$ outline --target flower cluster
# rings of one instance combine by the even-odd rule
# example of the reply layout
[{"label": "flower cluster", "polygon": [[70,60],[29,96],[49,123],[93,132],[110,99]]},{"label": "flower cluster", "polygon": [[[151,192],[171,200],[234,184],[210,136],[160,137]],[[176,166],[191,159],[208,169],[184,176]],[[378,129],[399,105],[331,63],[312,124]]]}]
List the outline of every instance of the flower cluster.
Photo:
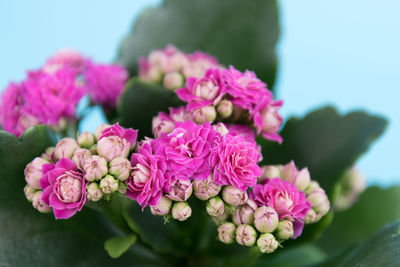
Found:
[{"label": "flower cluster", "polygon": [[95,64],[89,59],[76,52],[67,50],[59,52],[49,59],[41,69],[28,72],[27,78],[23,81],[19,83],[10,83],[3,93],[0,102],[0,119],[3,129],[19,136],[28,128],[34,125],[41,124],[45,124],[51,126],[57,130],[61,130],[66,127],[68,120],[75,120],[76,106],[85,94],[89,94],[92,99],[93,103],[100,104],[107,108],[115,107],[118,97],[122,91],[125,83],[128,77],[127,73],[122,67],[115,65],[107,65]]}]

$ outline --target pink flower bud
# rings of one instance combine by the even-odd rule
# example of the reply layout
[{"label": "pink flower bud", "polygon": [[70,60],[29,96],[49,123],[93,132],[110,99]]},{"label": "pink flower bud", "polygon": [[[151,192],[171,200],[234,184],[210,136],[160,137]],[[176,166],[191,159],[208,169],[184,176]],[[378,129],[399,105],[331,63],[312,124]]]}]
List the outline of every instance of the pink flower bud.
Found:
[{"label": "pink flower bud", "polygon": [[55,193],[57,196],[59,200],[66,204],[79,202],[78,201],[82,198],[82,182],[81,177],[78,176],[71,172],[65,172],[65,173],[58,177],[54,188]]},{"label": "pink flower bud", "polygon": [[261,182],[266,179],[272,179],[277,177],[281,177],[281,170],[283,166],[279,165],[266,165],[268,166],[264,166],[260,169],[262,169],[262,173],[260,178],[260,182]]},{"label": "pink flower bud", "polygon": [[71,159],[75,150],[79,148],[78,144],[77,143],[74,139],[70,138],[62,138],[57,144],[54,150],[54,155],[57,160],[59,160],[62,158],[66,158]]},{"label": "pink flower bud", "polygon": [[207,201],[206,208],[207,213],[211,216],[215,216],[213,217],[219,216],[224,214],[225,207],[224,203],[220,197],[216,196]]},{"label": "pink flower bud", "polygon": [[203,124],[203,123],[208,121],[213,122],[216,118],[216,111],[214,107],[212,106],[206,106],[193,110],[193,117],[196,123],[199,124]]},{"label": "pink flower bud", "polygon": [[90,148],[95,142],[95,137],[92,133],[88,132],[84,132],[80,134],[77,139],[79,146],[83,148]]},{"label": "pink flower bud", "polygon": [[282,118],[279,114],[278,111],[281,105],[277,104],[279,105],[268,105],[261,111],[262,125],[262,132],[265,133],[276,133],[279,129],[282,123]]},{"label": "pink flower bud", "polygon": [[294,161],[292,161],[282,167],[280,176],[282,180],[287,181],[293,184],[295,183],[295,179],[298,174],[298,171],[295,165]]},{"label": "pink flower bud", "polygon": [[117,179],[110,175],[106,175],[105,177],[101,179],[100,183],[100,187],[104,194],[110,194],[117,191],[118,189],[119,183]]},{"label": "pink flower bud", "polygon": [[146,75],[141,76],[140,78],[150,82],[158,83],[161,82],[163,75],[164,74],[162,69],[159,68],[161,67],[155,66],[151,66],[147,72]]},{"label": "pink flower bud", "polygon": [[222,193],[223,200],[227,203],[234,206],[238,206],[243,204],[247,202],[248,198],[246,191],[241,191],[241,190],[229,185],[224,187]]},{"label": "pink flower bud", "polygon": [[254,213],[254,224],[257,230],[262,233],[270,233],[274,231],[277,228],[279,220],[277,212],[271,207],[267,206],[262,206],[258,208],[257,208]]},{"label": "pink flower bud", "polygon": [[153,133],[155,138],[161,137],[162,132],[163,133],[167,133],[167,134],[173,131],[175,126],[175,122],[170,119],[169,116],[165,116],[165,115],[166,114],[162,113],[157,116],[153,117],[152,122],[152,131]]},{"label": "pink flower bud", "polygon": [[233,217],[233,221],[236,225],[245,224],[253,224],[254,220],[254,213],[257,208],[257,204],[251,199],[248,199],[246,203],[238,207]]},{"label": "pink flower bud", "polygon": [[102,134],[104,130],[112,126],[109,124],[102,124],[100,125],[99,125],[95,131],[95,136],[96,140],[99,139]]},{"label": "pink flower bud", "polygon": [[197,85],[194,89],[194,95],[203,99],[208,100],[214,100],[218,95],[220,89],[217,83],[216,85],[211,79],[202,79],[201,81],[197,83]]},{"label": "pink flower bud", "polygon": [[97,155],[98,154],[97,151],[97,144],[94,144],[94,145],[90,147],[89,151],[90,151],[92,155]]},{"label": "pink flower bud", "polygon": [[261,252],[264,253],[271,253],[275,251],[278,247],[279,243],[278,242],[272,234],[268,233],[263,233],[265,234],[261,234],[257,241],[257,245]]},{"label": "pink flower bud", "polygon": [[218,123],[215,125],[213,125],[215,131],[216,131],[222,135],[220,136],[225,136],[229,131],[227,127],[226,127],[224,123]]},{"label": "pink flower bud", "polygon": [[308,200],[311,204],[311,205],[313,208],[318,206],[324,203],[327,199],[327,197],[324,191],[320,190],[313,192],[307,196],[307,202]]},{"label": "pink flower bud", "polygon": [[218,114],[223,118],[227,118],[231,116],[233,112],[233,105],[231,101],[224,99],[218,104],[217,109]]},{"label": "pink flower bud", "polygon": [[117,157],[122,157],[127,158],[129,154],[131,148],[131,144],[125,139],[115,135],[110,135],[112,136],[108,136],[101,138],[97,145],[97,151],[99,155],[103,157],[109,162],[113,159]]},{"label": "pink flower bud", "polygon": [[183,86],[184,82],[183,76],[180,73],[176,72],[172,72],[166,74],[163,79],[163,86],[168,89],[173,91],[174,90],[179,88]]},{"label": "pink flower bud", "polygon": [[314,207],[312,207],[317,213],[318,220],[328,212],[330,208],[330,203],[327,197],[326,197],[323,202],[318,205]]},{"label": "pink flower bud", "polygon": [[310,178],[310,174],[307,168],[303,168],[297,175],[294,183],[297,188],[301,191],[303,191],[307,188],[309,184],[311,179]]},{"label": "pink flower bud", "polygon": [[227,244],[231,244],[233,243],[235,239],[236,227],[233,223],[229,222],[226,222],[219,226],[218,231],[218,237],[221,242]]},{"label": "pink flower bud", "polygon": [[204,180],[195,180],[193,181],[194,193],[197,198],[204,201],[209,199],[210,198],[218,195],[221,189],[221,186],[217,184],[212,181],[213,179],[212,174],[208,179]]},{"label": "pink flower bud", "polygon": [[278,226],[276,230],[276,234],[277,238],[284,240],[290,239],[294,234],[294,231],[293,224],[291,221],[287,220],[283,220],[278,223]]},{"label": "pink flower bud", "polygon": [[104,158],[96,155],[94,155],[84,161],[83,168],[83,169],[85,173],[85,179],[90,182],[94,181],[95,180],[99,180],[108,173],[107,162]]},{"label": "pink flower bud", "polygon": [[29,185],[28,183],[24,188],[24,192],[26,197],[29,202],[32,202],[32,198],[34,194],[37,190]]},{"label": "pink flower bud", "polygon": [[312,192],[316,191],[320,191],[322,190],[318,183],[319,182],[314,181],[311,181],[305,191],[306,195],[310,195]]},{"label": "pink flower bud", "polygon": [[75,150],[73,155],[72,160],[76,165],[79,168],[83,169],[84,167],[84,163],[87,159],[91,157],[91,152],[87,149],[81,148],[79,148]]},{"label": "pink flower bud", "polygon": [[317,220],[317,215],[315,211],[312,208],[310,209],[309,210],[304,218],[304,223],[307,224],[315,223]]},{"label": "pink flower bud", "polygon": [[184,180],[176,179],[170,186],[170,190],[168,194],[166,196],[172,200],[177,201],[186,201],[191,195],[193,190],[192,187],[192,182],[189,180]]},{"label": "pink flower bud", "polygon": [[42,213],[46,213],[51,212],[52,209],[44,202],[42,200],[43,191],[38,191],[34,193],[32,197],[32,204],[34,208],[38,210],[38,211]]},{"label": "pink flower bud", "polygon": [[32,187],[36,189],[41,189],[39,182],[39,181],[42,177],[42,173],[43,165],[45,164],[49,164],[49,162],[43,158],[37,157],[35,159],[26,166],[24,173],[26,182]]},{"label": "pink flower bud", "polygon": [[250,225],[242,224],[243,225],[239,225],[236,230],[236,242],[241,245],[248,246],[252,246],[256,243],[257,237],[257,233],[255,229],[251,226]]},{"label": "pink flower bud", "polygon": [[173,218],[180,221],[184,221],[190,217],[192,213],[192,209],[191,208],[187,202],[175,202],[173,205],[171,213]]},{"label": "pink flower bud", "polygon": [[169,214],[170,210],[171,210],[172,202],[170,199],[164,196],[160,196],[162,197],[160,198],[155,206],[151,206],[150,209],[152,214],[154,215],[163,216]]},{"label": "pink flower bud", "polygon": [[44,153],[41,154],[41,158],[45,159],[46,160],[51,163],[54,163],[53,157],[54,147],[50,147],[46,149]]},{"label": "pink flower bud", "polygon": [[109,164],[109,173],[119,180],[124,181],[128,179],[130,175],[132,167],[130,162],[127,158],[117,157],[112,160]]},{"label": "pink flower bud", "polygon": [[87,191],[86,194],[87,199],[95,202],[101,200],[103,196],[104,195],[102,191],[99,187],[99,185],[95,182],[93,182],[88,185],[87,184],[86,191]]}]

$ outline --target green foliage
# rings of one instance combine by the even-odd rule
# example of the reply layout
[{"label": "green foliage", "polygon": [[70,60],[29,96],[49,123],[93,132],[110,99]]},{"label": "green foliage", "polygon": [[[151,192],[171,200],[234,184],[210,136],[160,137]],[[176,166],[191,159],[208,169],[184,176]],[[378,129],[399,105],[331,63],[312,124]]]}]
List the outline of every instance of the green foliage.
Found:
[{"label": "green foliage", "polygon": [[105,249],[111,257],[115,259],[119,257],[125,252],[135,243],[137,239],[136,235],[132,234],[128,234],[130,235],[114,237],[109,239],[105,241],[104,246]]}]

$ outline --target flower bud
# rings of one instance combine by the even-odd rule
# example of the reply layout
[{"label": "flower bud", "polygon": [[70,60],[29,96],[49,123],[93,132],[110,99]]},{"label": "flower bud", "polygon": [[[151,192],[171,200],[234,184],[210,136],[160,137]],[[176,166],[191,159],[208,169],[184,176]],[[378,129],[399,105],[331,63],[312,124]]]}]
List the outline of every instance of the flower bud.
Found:
[{"label": "flower bud", "polygon": [[152,131],[155,138],[161,137],[162,133],[167,133],[167,134],[173,131],[175,126],[175,122],[171,120],[171,119],[161,115],[153,117],[152,122]]},{"label": "flower bud", "polygon": [[281,175],[281,171],[282,167],[281,165],[266,165],[268,166],[264,166],[260,169],[262,169],[262,173],[260,178],[260,182],[261,182],[266,179],[271,179],[282,176]]},{"label": "flower bud", "polygon": [[95,180],[99,180],[108,173],[107,162],[104,158],[96,155],[94,155],[84,161],[83,168],[83,169],[85,173],[85,179],[90,182],[94,181]]},{"label": "flower bud", "polygon": [[88,184],[86,188],[86,193],[87,191],[86,197],[87,199],[92,201],[96,201],[100,200],[103,196],[103,192],[102,191],[99,187],[99,185],[95,182],[91,182],[93,183]]},{"label": "flower bud", "polygon": [[277,238],[284,240],[290,239],[293,235],[294,233],[293,224],[291,221],[287,220],[283,220],[278,223],[278,226],[276,230],[276,234]]},{"label": "flower bud", "polygon": [[197,198],[204,201],[209,199],[210,198],[218,195],[221,189],[221,186],[213,182],[213,178],[211,174],[208,179],[204,180],[194,180],[193,183],[194,193]]},{"label": "flower bud", "polygon": [[186,201],[191,195],[193,190],[192,187],[192,182],[189,180],[181,180],[177,179],[171,184],[169,193],[166,196],[172,200],[177,201]]},{"label": "flower bud", "polygon": [[109,162],[115,158],[118,157],[122,157],[127,158],[129,154],[131,147],[130,143],[124,138],[114,135],[110,135],[112,136],[108,136],[101,138],[97,145],[97,154],[103,157]]},{"label": "flower bud", "polygon": [[257,241],[257,245],[261,252],[264,253],[270,253],[274,252],[277,248],[279,244],[278,242],[272,234],[268,233],[263,233],[265,234],[261,234]]},{"label": "flower bud", "polygon": [[32,202],[32,198],[34,194],[37,190],[28,184],[24,187],[24,192],[26,197],[29,202]]},{"label": "flower bud", "polygon": [[36,189],[41,189],[39,182],[39,181],[42,177],[42,172],[43,166],[44,164],[48,164],[50,163],[46,160],[42,158],[38,157],[37,156],[34,160],[27,165],[24,171],[25,177],[26,182],[32,187]]},{"label": "flower bud", "polygon": [[211,216],[218,216],[223,215],[225,210],[225,206],[224,203],[220,197],[216,196],[207,201],[206,208],[207,213]]},{"label": "flower bud", "polygon": [[313,181],[311,181],[307,187],[304,192],[307,194],[305,195],[309,195],[313,192],[316,191],[320,191],[322,190],[318,183],[319,182]]},{"label": "flower bud", "polygon": [[307,196],[307,202],[308,200],[311,204],[311,205],[313,208],[318,206],[324,203],[327,199],[327,197],[324,191],[322,190],[318,190],[313,192]]},{"label": "flower bud", "polygon": [[83,148],[89,148],[94,144],[96,140],[95,141],[95,136],[91,133],[86,131],[80,134],[77,139],[79,146]]},{"label": "flower bud", "polygon": [[83,170],[84,164],[84,163],[87,159],[91,157],[91,152],[87,149],[83,148],[79,148],[75,150],[73,155],[72,160],[78,168],[82,168]]},{"label": "flower bud", "polygon": [[317,220],[317,215],[315,211],[314,211],[311,207],[304,218],[304,223],[307,224],[315,223]]},{"label": "flower bud", "polygon": [[132,167],[130,162],[127,158],[117,157],[112,160],[109,164],[109,173],[119,180],[124,181],[129,178],[131,171]]},{"label": "flower bud", "polygon": [[193,110],[193,117],[196,123],[198,124],[202,124],[208,121],[213,122],[216,118],[216,111],[214,107],[212,106],[206,106]]},{"label": "flower bud", "polygon": [[234,242],[235,238],[236,227],[233,223],[229,222],[226,222],[219,226],[218,231],[218,237],[221,242],[226,244],[230,244]]},{"label": "flower bud", "polygon": [[187,202],[175,202],[172,207],[172,209],[171,213],[173,218],[180,221],[184,221],[190,217],[192,213],[192,209],[191,208]]},{"label": "flower bud", "polygon": [[225,203],[225,212],[228,216],[232,216],[236,213],[237,209],[237,206],[235,206]]},{"label": "flower bud", "polygon": [[104,194],[110,194],[117,191],[119,183],[117,179],[110,175],[106,175],[105,177],[101,179],[100,183],[100,187]]},{"label": "flower bud", "polygon": [[126,183],[124,182],[119,181],[118,188],[118,193],[122,194],[120,195],[125,195],[127,191],[128,187]]},{"label": "flower bud", "polygon": [[183,86],[184,82],[183,76],[180,73],[176,72],[172,72],[166,74],[163,79],[163,86],[168,89],[172,91]]},{"label": "flower bud", "polygon": [[232,218],[233,222],[237,225],[244,224],[249,224],[249,225],[253,224],[254,220],[254,213],[257,208],[257,204],[251,199],[248,199],[246,203],[238,207],[238,208]]},{"label": "flower bud", "polygon": [[282,119],[278,112],[279,106],[271,106],[267,105],[261,112],[262,124],[262,131],[266,133],[273,133],[278,131],[280,126],[282,123]]},{"label": "flower bud", "polygon": [[277,212],[271,207],[267,206],[262,206],[258,208],[257,208],[254,213],[254,224],[257,230],[262,233],[270,233],[274,231],[277,228],[279,220]]},{"label": "flower bud", "polygon": [[217,96],[220,89],[218,85],[219,84],[214,84],[214,82],[208,79],[203,79],[203,80],[199,82],[195,88],[195,90],[194,92],[195,96],[202,98],[206,100],[214,100]]},{"label": "flower bud", "polygon": [[294,183],[297,188],[301,191],[303,191],[307,188],[309,184],[311,179],[310,178],[310,174],[307,168],[303,168],[297,175]]},{"label": "flower bud", "polygon": [[314,207],[311,207],[316,211],[318,219],[318,220],[328,212],[330,208],[330,203],[327,197],[326,197],[324,201],[320,204]]},{"label": "flower bud", "polygon": [[61,158],[65,158],[72,159],[73,154],[75,150],[79,148],[78,144],[77,143],[74,139],[70,138],[62,138],[57,144],[54,150],[54,155],[56,160],[60,160]]},{"label": "flower bud", "polygon": [[242,224],[243,225],[239,225],[236,230],[236,242],[241,245],[248,246],[250,246],[249,247],[254,245],[257,239],[257,233],[255,229],[251,226],[250,225]]},{"label": "flower bud", "polygon": [[42,158],[52,163],[54,161],[53,158],[53,153],[55,148],[54,147],[50,147],[46,149],[45,152],[41,154],[41,158]]},{"label": "flower bud", "polygon": [[155,206],[151,206],[150,209],[151,213],[154,215],[163,216],[169,214],[170,210],[171,210],[172,202],[170,199],[164,196],[160,196],[162,197],[160,198]]},{"label": "flower bud", "polygon": [[33,207],[39,211],[39,212],[43,213],[47,213],[51,211],[53,209],[50,207],[44,202],[42,200],[43,191],[38,191],[34,193],[32,197],[32,203]]},{"label": "flower bud", "polygon": [[99,125],[95,131],[95,136],[96,140],[99,139],[102,134],[104,130],[112,126],[108,124],[102,124],[100,125]]},{"label": "flower bud", "polygon": [[229,216],[225,211],[222,215],[217,216],[213,216],[211,217],[215,224],[219,225],[227,221],[227,220]]},{"label": "flower bud", "polygon": [[227,203],[234,206],[238,206],[244,204],[248,200],[248,196],[246,192],[247,191],[241,191],[241,190],[229,185],[224,187],[222,193],[223,200]]},{"label": "flower bud", "polygon": [[221,123],[218,123],[214,125],[212,126],[214,126],[214,130],[221,134],[223,136],[225,136],[229,131],[227,127],[226,128],[225,124],[220,122]]},{"label": "flower bud", "polygon": [[223,118],[227,118],[231,116],[233,111],[233,105],[231,101],[224,99],[218,104],[217,109],[218,114]]},{"label": "flower bud", "polygon": [[90,149],[89,149],[92,155],[97,155],[98,154],[97,151],[97,144],[95,144],[91,146]]}]

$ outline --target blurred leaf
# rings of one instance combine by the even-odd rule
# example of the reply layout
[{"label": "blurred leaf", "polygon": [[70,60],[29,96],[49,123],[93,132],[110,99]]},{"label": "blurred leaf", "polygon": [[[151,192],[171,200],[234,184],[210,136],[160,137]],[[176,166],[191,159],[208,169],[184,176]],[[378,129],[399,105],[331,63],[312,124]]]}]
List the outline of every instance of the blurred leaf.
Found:
[{"label": "blurred leaf", "polygon": [[345,211],[335,213],[335,216],[331,225],[325,232],[323,236],[318,242],[319,246],[325,250],[330,252],[347,247],[365,238],[379,229],[386,224],[400,218],[400,211],[399,207],[400,199],[400,186],[396,186],[388,189],[383,189],[376,187],[370,187],[361,195],[359,201],[351,208]]},{"label": "blurred leaf", "polygon": [[139,57],[148,55],[151,50],[163,48],[168,44],[173,44],[184,51],[191,52],[199,50],[209,53],[219,59],[220,63],[227,65],[233,65],[240,70],[251,69],[272,88],[275,76],[277,62],[275,48],[279,33],[278,9],[276,0],[255,0],[251,1],[233,0],[194,0],[190,1],[184,0],[165,0],[161,7],[146,10],[137,20],[130,35],[126,37],[121,46],[118,61],[133,72],[137,71],[137,62]]},{"label": "blurred leaf", "polygon": [[399,251],[400,243],[400,222],[398,221],[389,225],[388,225],[364,241],[354,246],[350,249],[348,249],[327,261],[320,264],[318,266],[358,266],[400,266],[400,255]]},{"label": "blurred leaf", "polygon": [[329,193],[333,190],[333,187],[343,173],[354,164],[359,157],[369,148],[370,144],[382,134],[387,124],[386,120],[376,116],[372,116],[362,112],[353,112],[343,116],[337,113],[335,109],[331,107],[327,107],[312,112],[302,119],[294,118],[289,119],[285,125],[281,133],[284,141],[281,145],[259,138],[259,142],[262,146],[264,164],[281,164],[286,163],[293,159],[299,168],[308,167],[310,171],[312,179],[317,180],[324,189]]},{"label": "blurred leaf", "polygon": [[137,238],[136,235],[130,234],[130,235],[114,237],[109,239],[105,241],[104,246],[105,249],[111,257],[115,259],[119,257],[125,252],[135,243]]},{"label": "blurred leaf", "polygon": [[125,127],[129,127],[140,130],[139,133],[140,137],[149,136],[147,137],[152,137],[152,118],[157,115],[161,111],[168,111],[169,106],[170,107],[178,106],[180,103],[175,93],[169,91],[159,85],[148,83],[140,80],[136,78],[132,78],[126,85],[125,89],[122,95],[120,96],[118,106],[118,112],[120,120],[119,123]]}]

